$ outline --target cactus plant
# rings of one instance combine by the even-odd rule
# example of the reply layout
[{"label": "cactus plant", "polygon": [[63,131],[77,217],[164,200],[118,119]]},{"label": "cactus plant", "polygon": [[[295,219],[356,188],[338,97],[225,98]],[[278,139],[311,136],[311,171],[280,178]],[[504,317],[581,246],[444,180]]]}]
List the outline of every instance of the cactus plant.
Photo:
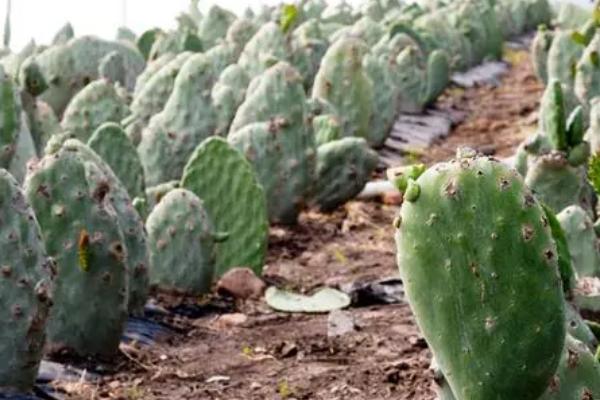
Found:
[{"label": "cactus plant", "polygon": [[362,138],[344,138],[329,142],[318,147],[317,153],[316,184],[315,194],[313,201],[322,211],[330,211],[356,196],[364,188],[377,164],[378,158],[376,153],[370,149],[366,141]]},{"label": "cactus plant", "polygon": [[150,246],[150,257],[152,268],[150,272],[150,280],[152,285],[165,289],[172,289],[192,294],[203,294],[210,291],[215,265],[215,241],[212,223],[205,210],[202,201],[193,193],[184,189],[174,189],[165,195],[152,211],[149,216],[146,224]]},{"label": "cactus plant", "polygon": [[47,256],[37,220],[17,182],[6,170],[0,170],[0,217],[2,221],[0,247],[1,251],[0,284],[0,301],[5,305],[0,312],[3,323],[0,329],[0,390],[29,391],[36,379],[45,339],[45,327],[51,303],[52,283],[55,273],[54,266]]},{"label": "cactus plant", "polygon": [[207,56],[200,53],[192,55],[182,68],[175,81],[173,91],[163,110],[152,118],[148,127],[143,133],[138,149],[144,170],[146,184],[151,186],[171,180],[179,178],[188,159],[195,147],[207,137],[213,135],[217,125],[216,114],[212,107],[211,88],[216,80],[216,75]]},{"label": "cactus plant", "polygon": [[273,22],[269,22],[261,27],[252,38],[248,41],[239,57],[238,64],[245,69],[250,77],[254,77],[265,71],[266,69],[280,61],[284,61],[288,59],[288,50],[284,35],[279,26]]},{"label": "cactus plant", "polygon": [[125,87],[129,90],[133,89],[137,75],[143,70],[145,63],[140,53],[130,45],[118,42],[107,41],[89,36],[85,36],[70,40],[67,44],[50,47],[39,53],[30,56],[37,63],[48,84],[49,88],[41,94],[40,98],[51,106],[57,115],[61,116],[64,110],[73,96],[89,83],[97,79],[101,60],[108,54],[114,51],[120,53],[123,58],[126,72]]},{"label": "cactus plant", "polygon": [[538,400],[560,400],[583,399],[593,399],[600,396],[600,365],[588,347],[583,343],[569,335],[567,335],[563,353],[558,367],[548,386],[547,390]]},{"label": "cactus plant", "polygon": [[337,109],[342,128],[342,136],[349,136],[368,137],[368,133],[373,101],[373,86],[363,68],[363,57],[366,51],[365,43],[354,38],[344,38],[331,45],[321,62],[321,66],[316,76],[312,92],[313,97],[328,101]]},{"label": "cactus plant", "polygon": [[[99,77],[110,82],[114,84],[118,84],[122,87],[125,87],[126,73],[123,57],[118,51],[114,51],[109,53],[101,59],[99,66]],[[137,78],[136,83],[137,85]]]},{"label": "cactus plant", "polygon": [[242,103],[246,96],[246,89],[249,83],[249,78],[245,71],[237,64],[232,64],[223,70],[214,86],[211,94],[213,107],[216,113],[217,121],[217,126],[215,130],[215,135],[226,136],[238,108]]},{"label": "cactus plant", "polygon": [[96,129],[106,122],[119,122],[131,113],[129,109],[121,97],[120,98],[113,84],[104,79],[100,79],[91,83],[78,93],[69,104],[65,111],[61,124],[63,130],[69,131],[78,139],[85,142],[89,139]]},{"label": "cactus plant", "polygon": [[593,206],[592,201],[592,192],[590,187],[585,178],[585,172],[583,167],[575,167],[570,165],[564,153],[554,151],[548,154],[545,154],[536,158],[529,167],[525,179],[526,183],[535,193],[537,198],[552,209],[555,213],[559,213],[565,208],[571,205],[576,204],[591,212]]},{"label": "cactus plant", "polygon": [[436,165],[408,184],[400,214],[396,221],[397,233],[398,262],[408,298],[418,323],[433,353],[457,398],[474,400],[495,398],[536,399],[542,394],[558,365],[565,336],[565,315],[561,281],[557,264],[557,250],[542,209],[516,172],[496,161],[462,150],[454,161]]},{"label": "cactus plant", "polygon": [[217,245],[216,264],[216,275],[220,276],[233,267],[242,266],[251,268],[259,275],[262,271],[267,246],[268,228],[266,198],[263,190],[254,174],[252,167],[240,152],[229,145],[223,138],[213,137],[207,139],[197,147],[187,164],[184,170],[181,182],[182,187],[191,191],[204,201],[204,205],[218,232],[228,233],[229,237],[226,241]]},{"label": "cactus plant", "polygon": [[133,143],[137,145],[140,142],[143,128],[145,128],[152,117],[163,110],[173,90],[176,79],[182,67],[193,54],[190,52],[185,52],[180,54],[165,65],[149,79],[147,83],[142,87],[134,98],[130,106],[132,115],[126,122],[126,131]]},{"label": "cactus plant", "polygon": [[239,107],[230,129],[229,142],[244,154],[256,170],[258,179],[266,194],[270,221],[289,224],[295,222],[298,214],[309,196],[314,178],[315,162],[315,151],[314,138],[308,124],[307,111],[302,78],[295,69],[288,64],[282,62],[270,68],[254,80],[243,104]]},{"label": "cactus plant", "polygon": [[109,122],[102,125],[93,133],[88,142],[87,145],[104,160],[119,179],[126,189],[131,198],[140,197],[144,197],[144,180],[143,169],[136,149],[120,126],[115,123]]},{"label": "cactus plant", "polygon": [[137,315],[142,313],[147,299],[149,290],[148,276],[149,266],[147,242],[147,237],[144,227],[144,222],[134,207],[131,198],[126,189],[107,163],[90,148],[77,140],[67,139],[59,150],[76,152],[85,165],[87,173],[100,185],[107,185],[111,188],[108,201],[116,213],[119,226],[122,230],[127,254],[127,263],[126,268],[128,275],[127,283],[128,293],[128,310],[132,313]]},{"label": "cactus plant", "polygon": [[198,34],[202,39],[207,50],[217,44],[217,41],[225,37],[228,30],[231,25],[237,18],[233,13],[222,8],[217,5],[213,5],[208,11],[206,15],[202,20],[198,28]]},{"label": "cactus plant", "polygon": [[544,83],[548,83],[548,61],[549,51],[553,41],[554,33],[545,26],[541,26],[537,31],[531,46],[531,54],[535,73],[540,81]]},{"label": "cactus plant", "polygon": [[53,307],[48,324],[48,337],[51,350],[69,350],[81,355],[112,356],[117,350],[127,314],[127,278],[125,265],[127,256],[122,233],[114,210],[108,201],[109,186],[106,182],[94,180],[98,168],[81,160],[77,151],[61,149],[58,153],[45,157],[30,169],[24,187],[25,193],[38,218],[48,254],[55,259],[58,267]]},{"label": "cactus plant", "polygon": [[148,62],[145,68],[141,74],[137,76],[135,87],[133,93],[133,98],[138,97],[141,91],[151,78],[158,72],[166,65],[174,59],[177,55],[172,53],[168,53],[161,56],[154,60]]},{"label": "cactus plant", "polygon": [[572,265],[578,276],[583,277],[596,276],[600,276],[600,255],[595,231],[593,222],[587,212],[577,205],[568,206],[558,214],[557,217],[566,236],[571,257]]},{"label": "cactus plant", "polygon": [[54,45],[60,45],[65,44],[75,36],[73,26],[68,22],[56,32],[53,38],[52,43]]},{"label": "cactus plant", "polygon": [[581,104],[588,104],[595,97],[600,95],[600,80],[598,76],[600,73],[600,34],[596,33],[584,51],[576,66],[574,89],[577,96]]},{"label": "cactus plant", "polygon": [[5,74],[3,69],[0,67],[0,85],[1,89],[0,98],[0,107],[2,107],[2,113],[0,113],[0,168],[8,168],[15,153],[20,128],[21,116],[21,103],[18,91],[11,79]]},{"label": "cactus plant", "polygon": [[568,30],[556,30],[548,53],[547,66],[547,76],[548,82],[555,80],[559,81],[568,88],[568,90],[573,91],[576,72],[577,70],[577,62],[581,57],[585,48],[586,43],[581,43],[579,32]]}]

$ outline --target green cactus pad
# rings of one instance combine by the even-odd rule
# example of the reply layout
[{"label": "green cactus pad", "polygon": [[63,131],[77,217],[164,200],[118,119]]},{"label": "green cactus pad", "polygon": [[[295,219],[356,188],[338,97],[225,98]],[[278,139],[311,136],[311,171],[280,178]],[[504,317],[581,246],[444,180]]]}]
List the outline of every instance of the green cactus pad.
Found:
[{"label": "green cactus pad", "polygon": [[537,157],[529,167],[525,179],[527,186],[533,190],[537,198],[552,209],[555,213],[559,213],[565,208],[573,204],[577,204],[590,211],[592,207],[591,190],[585,178],[585,170],[581,167],[574,167],[570,165],[564,154],[556,152]]},{"label": "green cactus pad", "polygon": [[245,46],[239,58],[238,63],[247,72],[250,77],[254,77],[265,71],[266,69],[280,61],[284,61],[288,59],[288,50],[284,35],[279,26],[273,22],[269,22],[261,27],[248,43]]},{"label": "green cactus pad", "polygon": [[213,135],[217,125],[216,114],[212,106],[211,89],[217,78],[209,59],[206,55],[199,53],[190,57],[179,73],[174,84],[174,90],[165,106],[164,110],[152,118],[148,127],[144,132],[138,147],[138,151],[144,170],[146,185],[156,185],[171,180],[179,178],[188,159],[195,147],[208,137]]},{"label": "green cactus pad", "polygon": [[367,137],[368,133],[373,101],[373,86],[363,68],[363,56],[366,51],[365,43],[355,38],[346,38],[336,42],[329,48],[322,61],[321,66],[317,74],[312,91],[312,97],[320,98],[329,102],[337,109],[342,127],[342,136],[350,136]]},{"label": "green cactus pad", "polygon": [[252,268],[258,275],[262,272],[267,248],[268,226],[266,197],[254,174],[252,167],[240,152],[234,149],[222,138],[214,137],[206,140],[196,148],[184,170],[181,186],[191,191],[203,200],[206,209],[215,225],[216,231],[230,234],[228,240],[217,245],[216,275],[220,276],[233,267],[242,266]]},{"label": "green cactus pad", "polygon": [[150,257],[152,268],[150,272],[150,280],[152,285],[165,289],[180,291],[196,295],[210,292],[215,266],[215,244],[213,227],[201,200],[193,193],[184,189],[174,189],[164,196],[150,214],[146,223],[150,248]]},{"label": "green cactus pad", "polygon": [[562,286],[557,264],[557,251],[542,209],[516,172],[491,159],[466,155],[450,162],[435,165],[417,179],[420,194],[415,202],[404,202],[400,213],[396,237],[399,268],[410,304],[425,338],[457,398],[467,400],[512,399],[536,400],[544,391],[558,364],[565,335],[565,319]]},{"label": "green cactus pad", "polygon": [[89,139],[96,129],[106,122],[119,122],[129,114],[129,110],[127,106],[119,96],[113,85],[107,81],[103,79],[91,83],[78,93],[69,104],[62,119],[62,128],[71,132],[76,138],[85,142]]},{"label": "green cactus pad", "polygon": [[96,153],[106,162],[125,187],[131,198],[140,197],[144,197],[144,192],[145,188],[143,170],[137,151],[123,130],[118,124],[109,122],[102,125],[94,132],[87,144]]},{"label": "green cactus pad", "polygon": [[0,217],[2,224],[0,231],[0,265],[0,302],[4,305],[0,311],[0,317],[3,322],[0,331],[0,390],[4,389],[26,391],[30,390],[36,378],[44,344],[46,320],[51,303],[52,281],[55,273],[53,265],[47,257],[36,217],[15,180],[6,170],[0,170]]},{"label": "green cactus pad", "polygon": [[371,149],[363,138],[344,138],[319,146],[317,152],[317,168],[316,172],[317,178],[314,201],[321,210],[330,211],[356,196],[364,188],[377,164],[378,158],[377,154]]},{"label": "green cactus pad", "polygon": [[84,356],[90,355],[113,356],[117,350],[127,315],[127,293],[126,254],[123,236],[114,210],[108,201],[109,185],[93,184],[88,174],[92,172],[79,157],[76,151],[63,150],[45,157],[30,169],[23,189],[38,218],[48,253],[57,263],[58,270],[54,300],[47,331],[51,350],[69,350]]},{"label": "green cactus pad", "polygon": [[128,288],[128,310],[134,314],[142,314],[149,292],[149,281],[148,277],[149,265],[149,259],[146,234],[143,220],[135,208],[126,188],[105,161],[89,147],[76,140],[66,140],[62,146],[65,151],[76,151],[80,158],[85,164],[87,169],[97,170],[93,176],[98,185],[108,184],[110,188],[110,194],[108,200],[114,209],[118,218],[119,225],[123,233],[127,254]]},{"label": "green cactus pad", "polygon": [[557,216],[562,228],[565,233],[568,244],[572,262],[572,266],[579,277],[600,276],[600,254],[598,250],[597,240],[593,222],[587,212],[577,205],[572,205],[561,211]]}]

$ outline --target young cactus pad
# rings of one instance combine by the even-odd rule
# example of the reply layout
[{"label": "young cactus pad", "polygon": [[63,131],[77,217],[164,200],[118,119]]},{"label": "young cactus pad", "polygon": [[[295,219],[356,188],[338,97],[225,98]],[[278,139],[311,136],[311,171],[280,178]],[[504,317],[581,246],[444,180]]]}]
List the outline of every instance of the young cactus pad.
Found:
[{"label": "young cactus pad", "polygon": [[416,195],[406,197],[395,226],[399,268],[411,306],[422,331],[453,391],[459,400],[519,399],[536,399],[543,393],[559,362],[565,334],[562,286],[557,264],[557,251],[543,210],[526,187],[517,172],[494,160],[476,156],[473,151],[450,162],[433,166],[412,183],[421,190],[408,189]]},{"label": "young cactus pad", "polygon": [[149,216],[146,224],[149,237],[152,268],[150,272],[151,284],[163,288],[176,290],[193,294],[203,294],[210,291],[215,265],[215,240],[212,224],[204,208],[202,201],[193,193],[184,189],[174,189],[163,198],[153,210]]},{"label": "young cactus pad", "polygon": [[5,170],[0,169],[0,216],[2,223],[0,227],[0,299],[0,321],[0,393],[5,389],[10,389],[26,391],[30,389],[36,378],[44,344],[46,319],[50,305],[51,285],[54,273],[52,265],[47,258],[41,236],[40,229],[33,211],[26,201],[15,179]]},{"label": "young cactus pad", "polygon": [[265,192],[258,182],[251,165],[238,150],[234,149],[221,137],[211,137],[197,147],[184,169],[181,186],[193,192],[204,201],[204,205],[218,232],[229,233],[229,239],[217,245],[216,272],[219,277],[231,268],[242,266],[251,268],[259,275],[262,271],[267,247],[268,231],[267,208]]}]

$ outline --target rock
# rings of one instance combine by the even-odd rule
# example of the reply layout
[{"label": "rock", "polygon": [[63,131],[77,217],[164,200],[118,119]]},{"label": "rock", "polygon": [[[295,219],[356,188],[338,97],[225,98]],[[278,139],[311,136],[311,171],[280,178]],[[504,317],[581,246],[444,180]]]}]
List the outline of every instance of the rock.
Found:
[{"label": "rock", "polygon": [[327,334],[329,338],[338,337],[355,331],[357,327],[353,316],[349,311],[336,310],[329,313],[328,320],[328,330]]},{"label": "rock", "polygon": [[225,314],[220,316],[217,320],[212,323],[212,328],[219,330],[227,330],[232,327],[236,327],[245,324],[249,318],[245,314],[239,313],[232,313],[230,314]]},{"label": "rock", "polygon": [[261,297],[266,287],[265,283],[261,279],[257,277],[251,269],[237,267],[239,268],[233,268],[223,275],[217,284],[217,291],[220,295],[229,296],[234,298],[243,300],[250,299],[257,299]]}]

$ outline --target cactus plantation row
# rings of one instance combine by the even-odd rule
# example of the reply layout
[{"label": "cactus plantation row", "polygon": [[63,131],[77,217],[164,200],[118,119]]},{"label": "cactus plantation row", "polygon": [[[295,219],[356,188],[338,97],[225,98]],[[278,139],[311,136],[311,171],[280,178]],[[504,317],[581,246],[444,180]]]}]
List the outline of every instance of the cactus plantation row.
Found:
[{"label": "cactus plantation row", "polygon": [[[0,64],[0,301],[4,305],[0,341],[0,390],[30,391],[42,356],[65,352],[85,357],[111,357],[117,351],[128,315],[141,315],[152,288],[197,295],[209,293],[214,280],[236,266],[250,267],[259,276],[265,264],[270,224],[294,225],[303,209],[331,212],[359,194],[378,165],[376,149],[384,144],[399,113],[421,113],[445,91],[452,74],[502,56],[504,40],[544,25],[532,45],[537,72],[548,85],[541,104],[539,133],[519,147],[514,169],[464,149],[454,161],[429,168],[414,166],[392,171],[391,176],[405,198],[396,226],[400,270],[415,316],[434,354],[446,386],[440,391],[459,400],[581,398],[586,393],[600,398],[600,368],[592,354],[597,343],[576,308],[590,299],[575,294],[579,280],[600,275],[596,242],[596,189],[600,189],[600,160],[593,157],[600,145],[599,45],[596,14],[561,18],[576,25],[552,30],[555,19],[547,0],[495,0],[425,1],[419,5],[393,0],[368,0],[356,9],[343,2],[332,6],[321,0],[305,0],[236,15],[215,5],[202,15],[192,0],[189,11],[179,16],[176,30],[150,29],[139,36],[122,27],[113,41],[90,36],[77,37],[69,23],[59,30],[50,44],[30,43],[18,53],[4,48]],[[563,380],[556,391],[550,383]]]}]

